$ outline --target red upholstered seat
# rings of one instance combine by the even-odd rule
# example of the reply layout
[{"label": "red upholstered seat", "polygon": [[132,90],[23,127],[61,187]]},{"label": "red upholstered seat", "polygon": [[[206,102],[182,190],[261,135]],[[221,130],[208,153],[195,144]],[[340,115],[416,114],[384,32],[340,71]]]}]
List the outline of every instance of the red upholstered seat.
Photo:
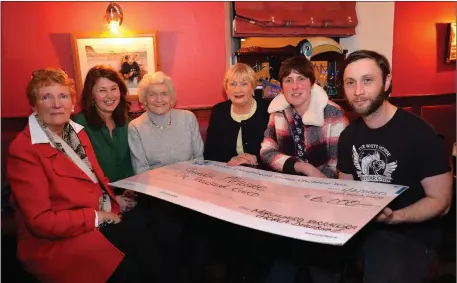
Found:
[{"label": "red upholstered seat", "polygon": [[443,135],[445,142],[446,149],[450,156],[452,150],[452,146],[456,139],[456,104],[451,105],[445,105],[425,106],[421,107],[421,117],[425,120],[432,125],[439,134]]},{"label": "red upholstered seat", "polygon": [[6,162],[8,155],[9,146],[10,144],[18,133],[19,132],[2,131],[1,136],[1,184],[2,188],[5,183],[6,171]]},{"label": "red upholstered seat", "polygon": [[403,107],[404,110],[409,112],[413,113],[412,108],[413,107]]}]

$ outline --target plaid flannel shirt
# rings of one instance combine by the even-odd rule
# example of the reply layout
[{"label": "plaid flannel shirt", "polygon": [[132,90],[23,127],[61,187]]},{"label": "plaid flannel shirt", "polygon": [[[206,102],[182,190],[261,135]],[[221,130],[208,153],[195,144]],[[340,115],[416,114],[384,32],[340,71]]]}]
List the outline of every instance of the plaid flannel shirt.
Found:
[{"label": "plaid flannel shirt", "polygon": [[[313,107],[307,111],[320,111],[320,117],[323,111],[323,126],[311,125],[313,118],[310,123],[304,123],[304,147],[306,151],[307,162],[313,165],[329,178],[338,178],[336,166],[337,162],[337,149],[339,136],[349,122],[342,109],[336,104],[328,99],[320,99],[320,104],[326,103],[320,107]],[[293,166],[299,160],[295,151],[295,146],[290,128],[293,126],[293,114],[291,105],[287,105],[283,110],[276,111],[270,114],[269,121],[261,147],[260,155],[263,163],[270,168],[276,171],[293,174],[296,173]],[[317,117],[318,113],[313,113],[314,114],[307,117]]]}]

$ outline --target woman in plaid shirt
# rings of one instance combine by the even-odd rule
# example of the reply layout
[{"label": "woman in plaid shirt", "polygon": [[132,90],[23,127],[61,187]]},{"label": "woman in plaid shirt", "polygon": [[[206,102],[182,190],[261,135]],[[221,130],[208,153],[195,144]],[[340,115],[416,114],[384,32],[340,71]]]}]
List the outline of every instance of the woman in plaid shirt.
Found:
[{"label": "woman in plaid shirt", "polygon": [[307,176],[329,178],[338,178],[336,167],[337,159],[337,145],[340,134],[347,125],[349,120],[343,115],[343,110],[336,104],[328,99],[328,96],[324,89],[315,83],[315,77],[312,63],[302,56],[288,58],[282,65],[279,72],[279,78],[283,93],[274,98],[268,109],[270,116],[264,139],[261,145],[260,155],[263,163],[275,171],[291,174],[302,174]]},{"label": "woman in plaid shirt", "polygon": [[[291,174],[327,178],[339,178],[336,168],[337,160],[337,145],[340,134],[348,124],[348,120],[343,114],[343,110],[336,104],[329,100],[326,92],[316,83],[312,63],[303,56],[288,58],[282,65],[279,72],[279,78],[283,93],[274,98],[269,107],[270,118],[261,147],[260,155],[263,163],[275,171]],[[295,281],[299,267],[305,265],[313,283],[338,283],[342,273],[343,259],[333,247],[304,242],[297,240],[279,237],[272,237],[270,247],[275,246],[272,257],[276,259],[271,267],[265,283],[291,283]]]}]

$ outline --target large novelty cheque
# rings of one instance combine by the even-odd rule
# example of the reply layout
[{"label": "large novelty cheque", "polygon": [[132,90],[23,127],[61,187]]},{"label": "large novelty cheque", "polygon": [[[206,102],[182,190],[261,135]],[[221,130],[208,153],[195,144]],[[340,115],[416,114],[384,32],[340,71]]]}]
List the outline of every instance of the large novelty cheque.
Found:
[{"label": "large novelty cheque", "polygon": [[365,182],[288,175],[245,167],[229,167],[223,163],[212,161],[190,161],[177,163],[148,171],[110,184],[114,186],[150,195],[226,221],[247,227],[283,236],[314,242],[335,245],[343,245],[386,206],[407,188],[405,186]]}]

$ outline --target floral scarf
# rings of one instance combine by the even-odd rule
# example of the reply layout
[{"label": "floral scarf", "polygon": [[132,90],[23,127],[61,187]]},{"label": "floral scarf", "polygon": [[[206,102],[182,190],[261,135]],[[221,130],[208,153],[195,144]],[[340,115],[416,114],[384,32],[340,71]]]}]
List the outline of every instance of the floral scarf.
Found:
[{"label": "floral scarf", "polygon": [[[89,160],[85,150],[81,143],[79,138],[76,132],[70,124],[71,123],[66,123],[63,130],[62,139],[64,141],[70,146],[78,156],[88,167],[92,172],[94,172],[93,168]],[[38,123],[50,141],[52,145],[71,159],[68,154],[65,150],[61,143],[55,140],[55,135],[40,119],[36,113],[35,117]],[[101,184],[100,186],[103,192],[99,200],[99,210],[104,211],[106,201],[109,200],[109,196]]]},{"label": "floral scarf", "polygon": [[306,154],[306,150],[304,147],[304,125],[302,119],[302,117],[298,114],[294,108],[292,108],[293,118],[293,125],[290,125],[290,126],[295,147],[295,151],[299,159],[305,162],[307,162]]}]

